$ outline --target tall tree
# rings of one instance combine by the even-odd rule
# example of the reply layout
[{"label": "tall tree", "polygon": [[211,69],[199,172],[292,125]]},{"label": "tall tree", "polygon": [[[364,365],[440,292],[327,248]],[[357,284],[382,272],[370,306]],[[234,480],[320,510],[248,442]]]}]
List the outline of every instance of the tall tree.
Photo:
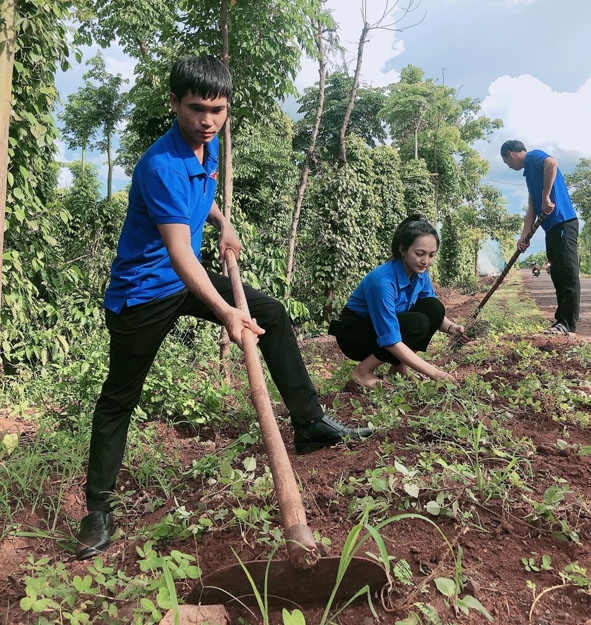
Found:
[{"label": "tall tree", "polygon": [[290,285],[292,278],[297,234],[303,201],[307,186],[309,173],[314,154],[321,121],[324,109],[326,72],[327,62],[325,50],[325,26],[320,14],[313,22],[316,40],[319,79],[318,86],[318,96],[314,121],[306,153],[301,167],[300,178],[297,190],[292,218],[288,247],[286,278],[287,284]]},{"label": "tall tree", "polygon": [[424,71],[410,64],[401,70],[399,82],[389,86],[389,96],[380,115],[389,125],[391,135],[397,145],[405,145],[411,142],[414,148],[412,152],[414,160],[419,160],[419,131],[427,125],[426,117],[427,111],[434,106],[436,85],[430,80],[424,81]]},{"label": "tall tree", "polygon": [[107,72],[104,59],[100,53],[88,61],[90,68],[84,75],[85,84],[77,91],[69,102],[79,106],[86,107],[86,119],[76,124],[79,142],[83,141],[85,137],[89,138],[100,133],[100,137],[94,142],[94,147],[106,154],[108,170],[107,177],[107,201],[112,199],[112,183],[114,163],[113,154],[113,140],[119,125],[126,116],[129,106],[128,94],[122,92],[122,86],[129,81],[118,74],[114,75]]},{"label": "tall tree", "polygon": [[92,138],[96,130],[93,119],[91,120],[88,112],[89,102],[84,96],[83,92],[81,90],[69,96],[63,111],[58,117],[62,123],[62,135],[66,143],[67,147],[71,150],[81,149],[81,170],[83,176],[85,171],[85,162],[86,150],[90,147]]},{"label": "tall tree", "polygon": [[581,158],[577,164],[574,173],[565,175],[565,180],[569,188],[570,195],[573,202],[581,217],[587,222],[591,221],[591,159],[585,158]]},{"label": "tall tree", "polygon": [[394,144],[399,147],[403,162],[423,158],[433,178],[435,210],[438,218],[444,210],[477,193],[481,177],[488,172],[488,164],[472,146],[475,141],[488,138],[491,133],[502,126],[501,120],[493,120],[479,114],[481,105],[477,99],[469,98],[458,99],[456,90],[425,78],[422,70],[413,66],[408,66],[401,71],[401,81],[390,86],[387,101],[380,115],[387,122]]},{"label": "tall tree", "polygon": [[474,201],[465,204],[456,210],[455,217],[461,239],[467,243],[471,251],[472,275],[478,276],[478,256],[484,242],[488,239],[498,242],[501,247],[505,251],[514,246],[514,237],[517,233],[522,223],[522,216],[508,213],[506,201],[497,189],[489,185],[483,185]]},{"label": "tall tree", "polygon": [[582,272],[591,273],[591,159],[581,158],[572,174],[565,175],[565,180],[568,186],[573,203],[584,223],[579,240],[579,254]]},{"label": "tall tree", "polygon": [[[314,159],[320,158],[324,160],[338,160],[340,149],[340,134],[353,82],[353,78],[337,70],[326,77],[325,98],[321,124],[319,128]],[[379,88],[359,86],[356,93],[356,104],[351,114],[347,127],[347,135],[354,134],[360,137],[370,148],[386,142],[387,134],[384,122],[377,116],[386,103],[383,89]],[[309,145],[316,118],[319,89],[318,84],[305,89],[304,94],[300,99],[298,113],[304,116],[297,122],[297,134],[294,140],[294,148],[305,149]]]},{"label": "tall tree", "polygon": [[395,14],[400,5],[400,0],[386,0],[380,17],[373,22],[369,21],[368,5],[367,0],[361,0],[361,12],[363,24],[357,48],[356,63],[351,90],[339,134],[339,161],[342,165],[346,164],[347,159],[345,139],[349,122],[354,108],[358,89],[360,84],[361,71],[365,45],[367,43],[370,32],[376,30],[399,31],[403,29],[399,26],[405,18],[418,7],[416,0],[406,0],[406,4],[402,8],[402,18],[397,18]]}]

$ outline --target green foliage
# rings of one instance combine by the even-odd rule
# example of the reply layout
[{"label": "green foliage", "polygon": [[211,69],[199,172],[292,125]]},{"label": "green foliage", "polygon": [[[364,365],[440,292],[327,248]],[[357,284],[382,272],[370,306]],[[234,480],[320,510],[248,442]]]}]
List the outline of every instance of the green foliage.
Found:
[{"label": "green foliage", "polygon": [[586,222],[590,221],[591,215],[591,159],[585,158],[581,158],[572,174],[565,175],[565,180],[569,188],[569,192],[573,203],[578,211],[582,219]]},{"label": "green foliage", "polygon": [[376,225],[376,234],[378,241],[378,258],[386,259],[390,257],[392,236],[399,223],[409,214],[405,204],[404,187],[401,177],[401,165],[398,151],[391,147],[381,146],[371,151],[371,155],[373,178],[373,192],[375,207],[380,217],[379,221]]},{"label": "green foliage", "polygon": [[433,175],[434,202],[438,218],[443,210],[451,210],[462,197],[468,199],[476,192],[481,178],[488,170],[488,165],[471,146],[475,141],[485,139],[496,129],[502,126],[501,120],[492,120],[479,114],[480,104],[478,100],[470,98],[459,99],[455,89],[425,78],[422,69],[408,65],[401,72],[400,82],[390,85],[387,100],[379,115],[387,124],[395,146],[399,148],[403,163],[423,159],[429,172]]},{"label": "green foliage", "polygon": [[[110,268],[127,205],[127,192],[117,192],[110,201],[108,198],[100,199],[98,174],[95,166],[91,164],[85,165],[77,161],[68,166],[73,175],[73,183],[69,188],[61,191],[60,197],[67,221],[56,235],[57,245],[63,252],[66,266],[77,272],[76,289],[83,287],[98,304],[102,299],[108,278]],[[64,285],[58,290],[64,290]]]},{"label": "green foliage", "polygon": [[[29,519],[36,514],[42,521],[43,530],[51,534],[55,533],[60,519],[64,499],[74,487],[83,470],[84,451],[79,441],[72,442],[71,434],[67,431],[51,428],[50,418],[46,418],[41,430],[33,441],[29,441],[13,446],[11,453],[2,458],[0,465],[0,482],[6,486],[0,491],[0,535],[26,510]],[[5,439],[0,448],[8,449],[9,439]],[[63,462],[64,454],[72,458],[68,463]],[[24,529],[28,530],[32,529],[25,524]]]},{"label": "green foliage", "polygon": [[15,348],[15,344],[30,342],[29,328],[38,326],[39,320],[51,315],[53,306],[45,286],[48,274],[60,260],[60,251],[55,249],[55,230],[63,220],[58,207],[57,214],[51,212],[56,208],[54,190],[57,177],[57,167],[52,164],[55,152],[54,142],[58,132],[51,112],[57,100],[54,77],[58,66],[67,67],[69,51],[67,39],[70,2],[66,0],[51,2],[33,0],[17,3],[16,45],[12,88],[13,104],[9,129],[5,247],[3,259],[3,307],[0,314],[0,344],[4,365],[17,364],[22,356],[23,349]]},{"label": "green foliage", "polygon": [[[131,177],[136,164],[143,154],[154,141],[165,133],[171,126],[174,116],[170,108],[168,80],[173,61],[167,56],[163,58],[155,58],[142,56],[135,68],[136,81],[127,94],[133,107],[128,116],[128,123],[121,134],[120,150],[115,160],[116,164],[122,166],[127,176]],[[105,3],[106,8],[112,3]]]},{"label": "green foliage", "polygon": [[506,202],[498,190],[488,185],[484,185],[479,188],[473,200],[457,208],[453,214],[453,220],[456,225],[456,234],[460,239],[461,248],[464,252],[464,257],[468,256],[468,263],[462,267],[461,277],[466,276],[470,271],[474,276],[478,276],[478,255],[484,242],[489,239],[497,241],[507,257],[514,252],[515,244],[514,238],[519,230],[523,219],[518,215],[508,214]]},{"label": "green foliage", "polygon": [[579,215],[585,223],[579,238],[579,255],[581,270],[585,273],[591,273],[591,228],[590,224],[591,220],[591,159],[581,158],[578,163],[574,172],[569,175],[565,175],[565,180],[568,186],[572,201]]},{"label": "green foliage", "polygon": [[[353,77],[340,72],[335,72],[326,77],[325,96],[322,120],[317,140],[317,150],[322,160],[335,161],[338,157],[340,145],[340,132],[353,85]],[[347,135],[356,134],[371,148],[385,143],[387,136],[383,122],[377,117],[384,104],[384,89],[361,86],[357,92],[355,104],[347,129]],[[304,115],[297,123],[294,145],[295,150],[305,150],[309,144],[311,132],[315,122],[318,103],[319,87],[315,86],[304,89],[304,94],[299,100],[298,114]]]},{"label": "green foliage", "polygon": [[419,213],[432,222],[435,222],[434,187],[433,180],[431,175],[427,169],[424,160],[413,160],[403,163],[401,175],[404,189],[404,202],[407,214]]},{"label": "green foliage", "polygon": [[317,285],[319,299],[315,305],[322,308],[322,318],[326,320],[331,316],[333,308],[339,310],[352,289],[363,275],[377,264],[378,243],[377,236],[380,225],[380,213],[375,203],[372,184],[374,179],[370,152],[357,137],[351,136],[348,140],[349,163],[343,168],[326,165],[311,186],[308,200],[315,208],[309,219],[309,229],[303,242],[307,257],[305,261],[312,283]]},{"label": "green foliage", "polygon": [[[214,423],[223,406],[224,400],[230,389],[223,382],[218,385],[213,385],[210,380],[218,376],[219,364],[214,357],[219,330],[216,326],[199,322],[191,318],[180,319],[176,328],[166,339],[145,382],[139,406],[142,412],[153,417],[175,418],[196,425],[207,423]],[[203,375],[195,376],[197,367],[202,370]]]},{"label": "green foliage", "polygon": [[[107,198],[110,202],[112,195],[112,176],[113,168],[112,145],[118,124],[125,118],[129,104],[127,94],[121,93],[122,85],[128,81],[119,74],[115,75],[107,73],[101,52],[87,62],[90,68],[84,75],[84,85],[69,97],[61,118],[65,126],[65,134],[69,147],[74,148],[81,147],[83,152],[88,147],[93,147],[106,154],[108,166],[107,181]],[[90,143],[91,139],[95,139],[94,143]]]},{"label": "green foliage", "polygon": [[201,575],[201,569],[194,564],[196,557],[173,550],[170,555],[164,556],[157,553],[152,542],[147,542],[143,548],[138,548],[139,568],[145,574],[131,577],[121,570],[107,565],[99,556],[88,568],[88,574],[83,577],[70,574],[63,563],[50,564],[48,557],[36,561],[30,555],[27,575],[24,579],[26,595],[19,604],[23,611],[41,615],[39,623],[66,622],[76,625],[92,622],[120,622],[120,608],[133,605],[133,614],[131,622],[144,625],[159,624],[167,610],[177,608],[179,603],[175,583],[184,580],[197,580]]},{"label": "green foliage", "polygon": [[440,247],[437,259],[437,281],[443,286],[448,286],[457,282],[462,274],[462,252],[461,239],[457,227],[451,214],[447,213],[442,220],[442,226],[440,235],[441,239]]},{"label": "green foliage", "polygon": [[581,271],[586,274],[591,274],[591,228],[586,222],[580,234],[578,242],[578,248]]},{"label": "green foliage", "polygon": [[107,72],[104,59],[100,53],[87,62],[91,69],[83,75],[85,84],[74,94],[74,98],[80,98],[81,103],[86,107],[87,124],[92,131],[90,136],[95,135],[100,129],[103,135],[95,142],[95,147],[102,152],[108,152],[113,137],[116,132],[118,124],[124,119],[128,106],[127,96],[122,91],[123,85],[129,81],[122,78],[121,74],[113,75]]},{"label": "green foliage", "polygon": [[531,270],[531,266],[535,261],[537,263],[541,271],[544,271],[543,267],[547,260],[546,252],[545,250],[532,254],[531,254],[526,257],[518,262],[518,266],[522,269],[526,269]]},{"label": "green foliage", "polygon": [[113,0],[109,2],[98,0],[76,0],[77,19],[80,21],[79,36],[82,42],[89,45],[94,41],[103,48],[108,48],[116,39],[127,55],[137,58],[147,54],[158,46],[160,42],[178,32],[176,20],[181,8],[181,2],[162,0],[148,0],[140,2],[130,2],[126,0]]},{"label": "green foliage", "polygon": [[[133,158],[124,157],[128,172],[137,158],[168,126],[168,75],[173,61],[186,54],[210,53],[222,59],[221,8],[220,0],[206,0],[197,6],[185,0],[165,4],[152,1],[138,5],[125,2],[103,3],[97,0],[87,0],[87,13],[78,16],[85,21],[86,32],[98,35],[103,45],[118,37],[132,56],[138,60],[136,84],[130,93],[130,99],[137,107],[128,124],[123,144],[131,151]],[[318,0],[265,0],[254,5],[240,2],[228,2],[229,46],[230,69],[233,77],[232,120],[234,130],[246,122],[263,120],[276,109],[276,102],[296,93],[294,82],[304,50],[313,57],[316,53],[312,20],[319,15],[321,6]]]},{"label": "green foliage", "polygon": [[264,250],[286,237],[298,173],[292,149],[293,123],[284,112],[277,107],[269,116],[264,123],[254,124],[245,121],[233,141],[233,159],[234,165],[233,188],[234,203],[239,205],[243,217],[248,223],[257,228],[257,235],[263,239],[259,247]]}]

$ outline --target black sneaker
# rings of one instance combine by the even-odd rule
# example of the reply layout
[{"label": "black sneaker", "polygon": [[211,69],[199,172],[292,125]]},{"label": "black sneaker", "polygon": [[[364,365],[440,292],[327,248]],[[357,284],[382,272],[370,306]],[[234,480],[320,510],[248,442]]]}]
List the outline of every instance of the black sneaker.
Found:
[{"label": "black sneaker", "polygon": [[297,454],[304,454],[329,446],[349,440],[359,440],[369,437],[374,431],[370,428],[349,428],[327,415],[323,415],[322,417],[306,425],[295,428],[295,446]]},{"label": "black sneaker", "polygon": [[105,550],[110,544],[112,535],[114,534],[115,528],[111,513],[100,511],[93,511],[82,519],[78,536],[78,543],[76,553],[77,559],[82,560],[90,558]]}]

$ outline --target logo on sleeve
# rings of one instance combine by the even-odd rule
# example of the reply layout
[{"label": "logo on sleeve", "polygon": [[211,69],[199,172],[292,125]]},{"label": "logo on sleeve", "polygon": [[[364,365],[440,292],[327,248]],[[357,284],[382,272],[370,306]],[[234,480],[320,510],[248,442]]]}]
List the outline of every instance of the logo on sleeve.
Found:
[{"label": "logo on sleeve", "polygon": [[217,182],[218,178],[218,172],[217,170],[213,172],[208,176]]}]

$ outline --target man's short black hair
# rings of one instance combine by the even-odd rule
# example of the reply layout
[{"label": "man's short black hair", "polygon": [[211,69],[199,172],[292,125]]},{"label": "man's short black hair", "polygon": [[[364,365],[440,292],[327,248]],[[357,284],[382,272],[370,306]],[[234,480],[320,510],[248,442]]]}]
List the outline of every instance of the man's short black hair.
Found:
[{"label": "man's short black hair", "polygon": [[221,97],[230,98],[232,91],[232,80],[229,71],[220,60],[210,55],[189,55],[177,61],[171,70],[169,82],[170,90],[176,97],[179,102],[189,92],[204,99],[215,99]]},{"label": "man's short black hair", "polygon": [[506,157],[509,152],[518,152],[527,151],[522,141],[516,140],[506,140],[502,145],[500,151],[502,157]]}]

